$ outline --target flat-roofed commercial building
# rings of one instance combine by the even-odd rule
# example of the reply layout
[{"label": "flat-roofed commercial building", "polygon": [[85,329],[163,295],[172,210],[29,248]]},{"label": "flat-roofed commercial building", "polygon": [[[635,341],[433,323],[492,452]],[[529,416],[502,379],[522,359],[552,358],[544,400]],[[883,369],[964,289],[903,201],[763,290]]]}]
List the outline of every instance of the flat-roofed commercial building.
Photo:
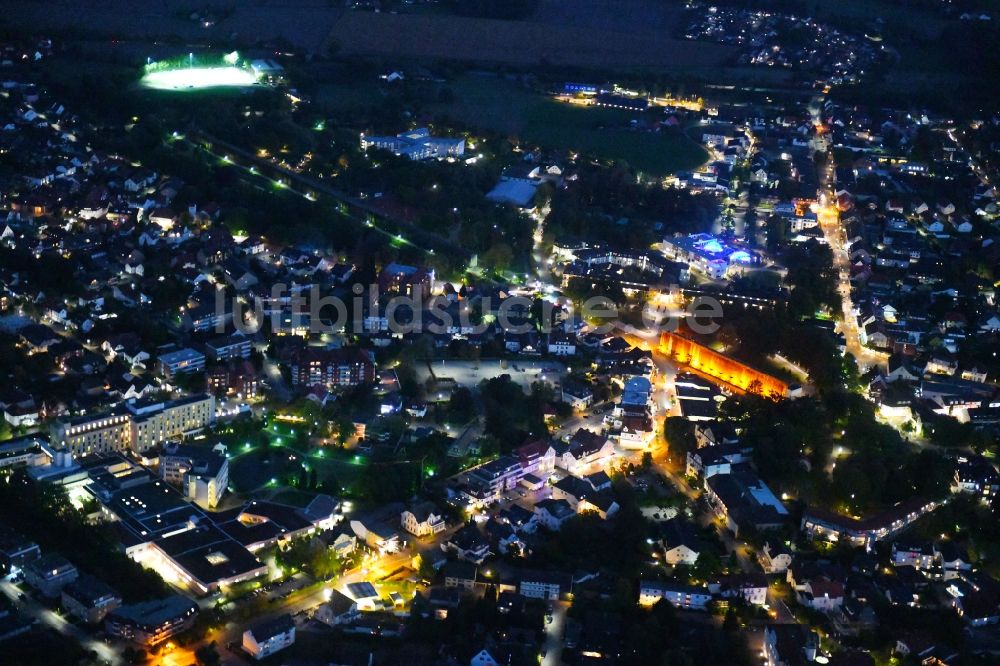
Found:
[{"label": "flat-roofed commercial building", "polygon": [[171,379],[180,374],[202,372],[205,368],[206,356],[195,349],[185,348],[161,355],[158,359],[162,372],[166,377]]},{"label": "flat-roofed commercial building", "polygon": [[131,446],[134,451],[141,453],[170,439],[178,438],[187,433],[200,430],[214,422],[215,416],[215,398],[207,394],[198,394],[170,401],[153,403],[145,402],[130,403],[128,407],[132,415]]},{"label": "flat-roofed commercial building", "polygon": [[56,553],[47,553],[39,558],[27,563],[24,568],[25,581],[33,588],[37,590],[46,597],[58,597],[63,587],[76,580],[78,575],[76,567],[64,557]]},{"label": "flat-roofed commercial building", "polygon": [[266,565],[253,555],[254,551],[312,533],[330,518],[321,515],[311,518],[309,511],[261,500],[248,502],[243,507],[220,512],[209,512],[186,500],[176,488],[134,464],[130,472],[123,457],[123,465],[115,467],[114,473],[97,474],[85,490],[101,503],[104,518],[115,522],[126,556],[159,573],[167,581],[198,594],[214,591],[220,587],[251,579],[267,573]]},{"label": "flat-roofed commercial building", "polygon": [[198,612],[198,607],[194,602],[181,595],[174,595],[165,599],[146,602],[120,607],[105,617],[105,628],[110,635],[122,638],[149,647],[156,645],[191,627]]},{"label": "flat-roofed commercial building", "polygon": [[[220,586],[231,585],[267,574],[267,565],[256,558],[249,550],[226,534],[214,525],[208,524],[161,537],[152,542],[152,549],[162,556],[163,562],[171,572],[165,578],[180,582],[186,587],[200,594],[204,594],[218,590]],[[163,567],[156,567],[158,571],[164,571]],[[150,561],[148,552],[146,561]]]},{"label": "flat-roofed commercial building", "polygon": [[186,497],[207,508],[215,508],[228,487],[229,473],[229,463],[224,453],[207,447],[186,445],[170,442],[165,445],[160,455],[160,472],[163,479],[181,488]]},{"label": "flat-roofed commercial building", "polygon": [[198,431],[215,421],[215,398],[207,394],[198,394],[169,401],[134,401],[109,412],[56,421],[51,430],[51,443],[55,449],[67,449],[76,455],[97,454],[131,451],[142,453],[170,439],[176,439],[187,433]]},{"label": "flat-roofed commercial building", "polygon": [[39,558],[41,554],[39,546],[22,535],[6,526],[0,525],[0,573],[8,573],[15,569],[20,569],[30,562]]},{"label": "flat-roofed commercial building", "polygon": [[51,430],[51,441],[54,447],[69,450],[78,455],[87,454],[103,454],[128,450],[131,439],[131,417],[124,409],[98,414],[81,416],[66,420],[57,420]]},{"label": "flat-roofed commercial building", "polygon": [[33,466],[47,463],[49,459],[42,447],[47,441],[38,435],[30,435],[9,440],[0,443],[0,468],[12,467],[24,465]]},{"label": "flat-roofed commercial building", "polygon": [[90,624],[100,623],[107,615],[121,604],[121,598],[115,590],[105,583],[89,575],[85,574],[80,576],[77,580],[62,589],[62,605],[71,614],[81,620]]}]

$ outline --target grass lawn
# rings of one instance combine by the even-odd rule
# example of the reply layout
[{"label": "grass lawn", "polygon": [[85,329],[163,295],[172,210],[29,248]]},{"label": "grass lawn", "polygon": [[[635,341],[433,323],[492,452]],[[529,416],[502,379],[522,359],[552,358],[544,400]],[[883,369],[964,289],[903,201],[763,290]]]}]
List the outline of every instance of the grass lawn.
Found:
[{"label": "grass lawn", "polygon": [[548,99],[502,78],[475,76],[467,76],[449,84],[456,98],[452,103],[435,105],[433,110],[473,126],[500,131],[546,148],[572,150],[593,154],[602,159],[622,159],[638,170],[654,175],[695,168],[705,162],[708,156],[702,148],[681,133],[651,133],[626,129],[631,116],[628,112],[612,109],[575,107]]},{"label": "grass lawn", "polygon": [[303,463],[316,470],[318,481],[323,482],[333,478],[341,487],[348,488],[356,481],[367,462],[366,458],[349,453],[329,448],[315,449],[305,456],[299,450],[286,446],[277,446],[273,444],[267,449],[257,448],[246,451],[236,451],[234,456],[230,461],[230,481],[236,492],[250,492],[266,486],[274,479],[279,483],[289,475],[297,476],[302,468]]},{"label": "grass lawn", "polygon": [[257,449],[235,456],[230,462],[230,483],[237,492],[250,492],[268,484],[271,479],[279,479],[290,473],[297,473],[301,466],[301,462],[289,460],[289,455],[298,455],[286,448],[271,448],[266,450],[262,449]]},{"label": "grass lawn", "polygon": [[882,18],[890,28],[925,36],[936,36],[947,22],[946,18],[932,10],[919,7],[904,6],[891,0],[840,0],[834,4],[820,0],[807,0],[806,5],[813,16],[821,20],[827,17],[865,21]]},{"label": "grass lawn", "polygon": [[350,488],[359,477],[367,462],[367,458],[361,457],[356,463],[353,455],[349,457],[345,454],[337,453],[333,455],[326,451],[321,459],[314,456],[310,456],[311,464],[316,468],[318,477],[321,481],[333,477],[342,488]]},{"label": "grass lawn", "polygon": [[529,110],[540,101],[540,97],[522,87],[502,78],[470,75],[451,82],[446,86],[454,92],[455,100],[451,103],[434,105],[435,111],[455,118],[472,126],[490,129],[509,134],[516,134],[523,129],[525,117]]},{"label": "grass lawn", "polygon": [[315,101],[322,108],[333,111],[348,110],[358,108],[365,108],[379,104],[383,101],[385,96],[375,82],[359,83],[322,83],[317,86]]},{"label": "grass lawn", "polygon": [[547,147],[592,153],[602,159],[612,160],[623,159],[637,170],[650,174],[659,175],[696,168],[708,160],[707,152],[680,131],[655,133],[639,130],[630,130],[626,126],[630,118],[627,112],[609,109],[579,108],[545,99],[530,109],[523,132],[523,139]]}]

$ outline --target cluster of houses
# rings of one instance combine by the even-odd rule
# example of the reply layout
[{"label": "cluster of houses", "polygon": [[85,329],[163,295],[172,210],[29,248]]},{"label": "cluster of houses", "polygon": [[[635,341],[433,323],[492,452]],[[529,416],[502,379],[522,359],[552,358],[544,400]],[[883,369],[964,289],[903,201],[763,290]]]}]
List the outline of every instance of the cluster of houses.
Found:
[{"label": "cluster of houses", "polygon": [[[7,578],[25,583],[40,596],[52,600],[59,600],[63,608],[75,619],[90,625],[100,625],[108,615],[118,609],[122,602],[120,595],[107,583],[87,573],[82,573],[65,557],[55,552],[42,552],[38,545],[6,526],[0,524],[0,569]],[[25,631],[31,626],[28,621]]]},{"label": "cluster of houses", "polygon": [[854,158],[835,169],[836,204],[846,233],[847,271],[853,310],[862,344],[889,358],[883,374],[872,378],[870,393],[887,416],[919,425],[929,411],[990,429],[997,423],[997,389],[988,373],[991,356],[968,354],[971,347],[988,347],[1000,331],[993,280],[976,268],[998,264],[995,191],[976,173],[972,158],[948,138],[951,121],[935,116],[889,111],[866,111],[829,104],[824,109],[824,124],[829,128],[830,140]]},{"label": "cluster of houses", "polygon": [[690,39],[716,42],[740,47],[739,63],[759,66],[791,68],[808,72],[827,84],[856,83],[865,71],[884,59],[883,50],[864,35],[848,33],[810,17],[802,18],[792,15],[765,11],[711,6],[699,6],[685,31],[685,36]]},{"label": "cluster of houses", "polygon": [[469,507],[480,508],[494,504],[510,492],[520,488],[533,493],[544,489],[550,480],[554,480],[552,496],[536,507],[536,511],[542,513],[548,526],[561,524],[559,520],[586,510],[595,510],[606,515],[610,506],[601,492],[610,488],[610,483],[605,472],[620,455],[610,438],[580,427],[566,442],[541,439],[528,442],[506,455],[462,473],[448,487],[449,495]]},{"label": "cluster of houses", "polygon": [[[841,633],[856,633],[873,627],[877,622],[873,599],[886,599],[890,604],[924,608],[950,608],[972,628],[1000,622],[1000,588],[991,576],[975,567],[967,551],[967,541],[943,537],[936,541],[920,541],[907,536],[906,529],[939,506],[941,502],[914,498],[867,517],[851,517],[811,506],[804,507],[799,526],[805,537],[823,542],[844,542],[861,548],[849,569],[809,555],[804,560],[779,536],[789,524],[789,512],[751,469],[751,449],[741,444],[738,432],[727,422],[703,421],[694,423],[694,447],[686,453],[686,476],[703,486],[711,508],[735,536],[743,529],[764,535],[767,540],[756,555],[764,574],[785,576],[799,604],[829,614]],[[990,503],[1000,489],[1000,474],[992,463],[981,456],[965,455],[957,459],[951,492],[970,495]],[[643,581],[639,602],[648,606],[664,599],[678,608],[704,609],[720,597],[710,581],[701,588],[673,581]],[[661,536],[658,544],[668,565],[695,565],[705,546],[692,526],[677,516],[660,524]],[[890,560],[880,567],[875,554],[877,543],[889,544]]]}]

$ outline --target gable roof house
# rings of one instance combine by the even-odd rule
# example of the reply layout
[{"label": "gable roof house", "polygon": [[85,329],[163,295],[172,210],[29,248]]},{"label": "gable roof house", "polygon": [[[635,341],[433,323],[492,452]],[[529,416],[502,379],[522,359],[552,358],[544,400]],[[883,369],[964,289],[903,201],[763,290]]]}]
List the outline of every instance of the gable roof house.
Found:
[{"label": "gable roof house", "polygon": [[618,511],[619,506],[608,490],[597,490],[590,481],[569,474],[552,486],[552,498],[558,500],[565,500],[575,510],[580,514],[589,511],[596,512],[602,519],[606,519]]},{"label": "gable roof house", "polygon": [[753,530],[758,531],[780,528],[788,518],[788,511],[762,480],[748,466],[740,465],[733,468],[731,474],[717,474],[705,480],[706,494],[710,503],[718,514],[724,518],[728,528],[738,535],[740,530]]},{"label": "gable roof house", "polygon": [[468,524],[459,530],[446,542],[441,546],[443,550],[454,552],[460,559],[480,565],[490,553],[489,542],[480,532],[475,524]]},{"label": "gable roof house", "polygon": [[577,514],[570,504],[565,499],[553,499],[549,498],[537,503],[534,508],[534,521],[553,531],[559,530],[564,523]]},{"label": "gable roof house", "polygon": [[556,452],[558,456],[556,465],[564,469],[572,474],[583,473],[594,467],[603,467],[610,463],[615,454],[614,446],[610,440],[604,436],[580,427],[573,436],[567,446],[561,447]]},{"label": "gable roof house", "polygon": [[672,566],[680,564],[689,565],[694,565],[704,547],[693,526],[679,518],[675,517],[660,524],[660,545],[664,552],[664,558],[666,563]]},{"label": "gable roof house", "polygon": [[444,518],[433,504],[426,502],[403,511],[400,516],[401,525],[406,531],[418,537],[429,536],[440,533],[446,529]]}]

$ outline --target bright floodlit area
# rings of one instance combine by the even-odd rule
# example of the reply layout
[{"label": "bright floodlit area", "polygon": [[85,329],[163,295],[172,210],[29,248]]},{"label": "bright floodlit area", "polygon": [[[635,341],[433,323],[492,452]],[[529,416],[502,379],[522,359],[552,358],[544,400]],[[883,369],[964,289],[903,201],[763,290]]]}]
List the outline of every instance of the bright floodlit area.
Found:
[{"label": "bright floodlit area", "polygon": [[255,85],[258,81],[252,72],[235,66],[221,66],[219,67],[194,67],[162,70],[148,73],[141,79],[141,84],[148,88],[163,90],[192,90],[219,87],[241,87]]}]

